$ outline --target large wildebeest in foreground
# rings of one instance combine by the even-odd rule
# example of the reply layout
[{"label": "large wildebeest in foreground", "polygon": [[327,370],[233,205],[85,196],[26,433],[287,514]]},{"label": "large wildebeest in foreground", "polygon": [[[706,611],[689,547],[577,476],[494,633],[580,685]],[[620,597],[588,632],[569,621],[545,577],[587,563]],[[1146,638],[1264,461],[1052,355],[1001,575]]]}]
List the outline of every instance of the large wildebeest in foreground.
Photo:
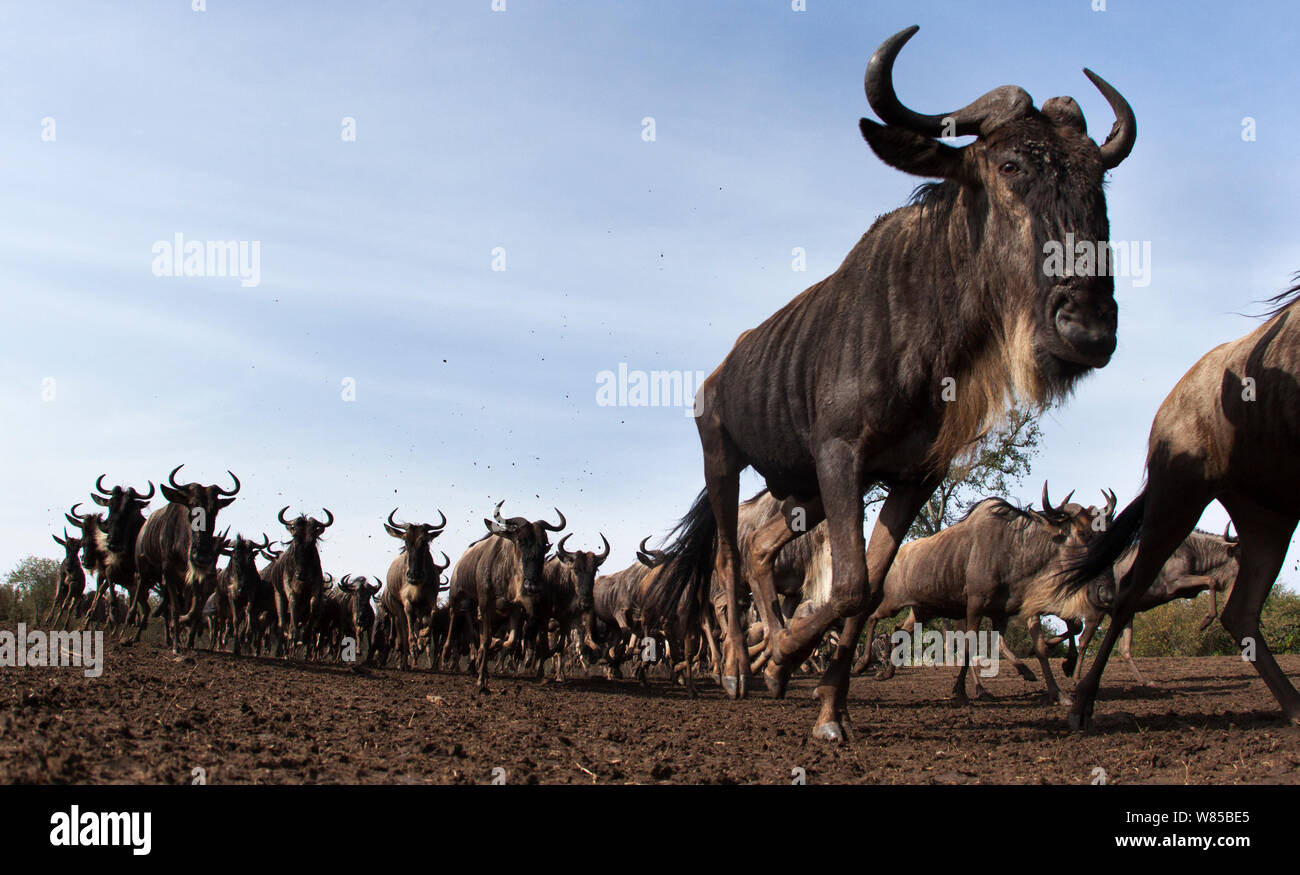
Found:
[{"label": "large wildebeest in foreground", "polygon": [[169,473],[167,482],[159,487],[169,504],[151,513],[136,539],[135,556],[138,581],[132,600],[131,612],[137,617],[136,640],[147,624],[150,610],[148,596],[152,589],[160,588],[167,604],[168,633],[174,651],[180,648],[179,631],[182,624],[190,624],[188,646],[192,647],[202,621],[202,608],[215,586],[218,543],[215,528],[218,512],[233,502],[240,488],[239,479],[227,470],[234,483],[233,490],[193,482],[181,485],[174,478],[183,465],[178,465]]},{"label": "large wildebeest in foreground", "polygon": [[[694,605],[717,565],[729,599],[723,686],[733,698],[746,694],[748,664],[735,599],[744,585],[736,532],[740,473],[752,465],[783,504],[783,514],[755,537],[756,571],[750,584],[769,634],[768,686],[780,696],[789,678],[837,620],[847,621],[841,643],[816,692],[822,703],[813,734],[836,742],[844,737],[850,661],[863,619],[878,605],[886,573],[912,520],[957,458],[1006,410],[1009,398],[1042,405],[1064,397],[1083,375],[1108,363],[1116,344],[1117,314],[1110,271],[1061,271],[1054,262],[1060,247],[1082,240],[1109,253],[1104,174],[1128,156],[1137,133],[1134,114],[1119,92],[1087,70],[1118,118],[1102,147],[1088,137],[1082,112],[1071,97],[1051,98],[1038,110],[1025,90],[1005,85],[952,112],[926,116],[902,106],[892,84],[893,61],[915,26],[887,39],[868,63],[865,82],[868,101],[885,125],[861,119],[860,131],[879,158],[902,171],[943,180],[920,188],[910,204],[878,218],[834,273],[806,290],[758,327],[743,333],[726,359],[700,387],[695,404],[707,486],[679,524],[672,554],[674,584],[665,595]],[[832,552],[833,591],[827,604],[788,625],[774,615],[769,566],[780,548],[825,518]],[[863,540],[863,494],[877,482],[889,490],[868,545]],[[967,146],[951,148],[936,137],[976,135]]]},{"label": "large wildebeest in foreground", "polygon": [[387,533],[402,542],[401,550],[388,569],[386,585],[381,598],[385,602],[397,639],[399,666],[404,669],[413,669],[416,661],[416,649],[420,620],[428,617],[435,609],[443,571],[450,566],[450,558],[443,552],[444,563],[439,565],[432,559],[431,542],[441,534],[448,521],[440,510],[440,524],[402,523],[395,520],[396,507],[383,525]]},{"label": "large wildebeest in foreground", "polygon": [[1300,338],[1300,283],[1273,300],[1278,306],[1269,320],[1247,335],[1209,351],[1184,375],[1158,409],[1149,436],[1146,486],[1118,517],[1113,527],[1089,548],[1087,558],[1063,586],[1076,590],[1085,586],[1098,570],[1112,566],[1139,531],[1141,536],[1132,566],[1118,585],[1111,623],[1092,666],[1078,688],[1069,721],[1072,728],[1083,729],[1090,720],[1102,672],[1116,640],[1166,562],[1193,529],[1208,503],[1218,499],[1239,531],[1238,574],[1219,620],[1252,662],[1290,721],[1300,724],[1300,696],[1282,671],[1260,633],[1261,609],[1283,563],[1300,514]]},{"label": "large wildebeest in foreground", "polygon": [[277,556],[267,571],[266,578],[273,588],[280,634],[284,644],[283,657],[288,658],[294,646],[300,645],[309,650],[320,616],[325,583],[318,551],[317,540],[334,521],[332,513],[325,507],[326,522],[302,513],[292,520],[284,516],[289,507],[285,506],[276,516],[292,537],[285,550]]},{"label": "large wildebeest in foreground", "polygon": [[449,603],[451,625],[444,651],[444,657],[455,636],[457,622],[469,620],[470,605],[476,607],[479,633],[477,692],[487,688],[487,663],[493,647],[492,634],[499,618],[509,621],[509,633],[500,646],[507,650],[520,642],[525,623],[535,617],[545,595],[543,565],[550,546],[548,532],[561,532],[567,523],[563,513],[556,509],[561,521],[557,524],[518,517],[503,519],[499,513],[504,500],[495,507],[493,520],[483,519],[489,534],[472,544],[456,563],[451,575]]},{"label": "large wildebeest in foreground", "polygon": [[[132,487],[115,486],[110,489],[104,486],[104,474],[97,478],[91,499],[105,509],[104,513],[85,516],[77,515],[75,505],[67,519],[79,522],[82,528],[83,562],[96,578],[94,597],[96,603],[117,586],[131,595],[136,587],[136,540],[145,523],[144,511],[155,493],[155,485],[150,481],[147,493],[138,492]],[[88,628],[98,610],[87,611],[83,628]]]},{"label": "large wildebeest in foreground", "polygon": [[[1024,614],[1044,677],[1049,701],[1069,704],[1069,698],[1060,693],[1048,663],[1048,642],[1041,630],[1039,615],[1077,616],[1088,597],[1086,590],[1059,599],[1059,577],[1111,519],[1116,503],[1113,493],[1106,494],[1104,507],[1085,507],[1066,498],[1059,506],[1052,505],[1045,482],[1041,509],[1019,508],[1000,498],[987,498],[974,505],[964,518],[934,535],[903,544],[887,575],[882,600],[867,622],[867,639],[871,642],[876,623],[910,606],[918,623],[941,617],[958,620],[965,635],[957,641],[968,649],[976,640],[982,617],[990,617],[998,645],[1027,679],[1033,677],[1003,643],[1009,617]],[[954,698],[967,702],[965,683],[972,678],[976,695],[985,695],[974,673],[969,672],[970,658],[963,658],[953,693]]]}]

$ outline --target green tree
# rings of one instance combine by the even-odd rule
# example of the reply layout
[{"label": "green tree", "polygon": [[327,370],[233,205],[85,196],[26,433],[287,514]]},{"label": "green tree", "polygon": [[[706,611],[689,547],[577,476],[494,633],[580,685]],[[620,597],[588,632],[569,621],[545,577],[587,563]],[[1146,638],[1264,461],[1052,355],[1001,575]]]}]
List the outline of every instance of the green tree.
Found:
[{"label": "green tree", "polygon": [[0,607],[13,614],[6,619],[34,624],[50,608],[56,591],[60,561],[29,555],[18,563],[7,575],[4,586],[9,590],[9,598],[0,597]]}]

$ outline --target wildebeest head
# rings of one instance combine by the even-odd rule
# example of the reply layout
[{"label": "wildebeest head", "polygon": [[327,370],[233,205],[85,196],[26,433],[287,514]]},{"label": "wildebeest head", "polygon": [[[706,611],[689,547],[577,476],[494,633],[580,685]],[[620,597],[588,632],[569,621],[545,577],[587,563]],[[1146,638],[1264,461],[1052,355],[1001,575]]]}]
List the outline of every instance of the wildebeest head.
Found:
[{"label": "wildebeest head", "polygon": [[97,553],[96,549],[97,541],[96,533],[99,532],[103,519],[101,514],[82,514],[78,512],[80,501],[71,507],[69,512],[65,514],[65,519],[81,532],[80,542],[82,551],[81,562],[87,569],[95,569],[97,562]]},{"label": "wildebeest head", "polygon": [[240,482],[233,472],[227,472],[234,482],[234,489],[227,491],[215,485],[205,486],[196,482],[182,485],[176,482],[175,476],[183,464],[170,471],[168,482],[160,486],[163,495],[168,501],[188,508],[191,537],[191,554],[198,557],[201,563],[207,564],[216,560],[213,550],[213,537],[217,515],[220,509],[232,503],[240,488]]},{"label": "wildebeest head", "polygon": [[591,611],[594,603],[593,594],[594,582],[597,572],[610,554],[610,545],[602,532],[600,535],[604,548],[602,552],[585,551],[567,552],[564,546],[571,534],[565,535],[557,545],[556,558],[570,567],[574,575],[578,610],[585,612]]},{"label": "wildebeest head", "polygon": [[65,556],[61,564],[65,570],[72,572],[74,565],[79,571],[80,565],[78,558],[78,554],[82,546],[81,538],[69,537],[66,527],[63,533],[63,539],[56,535],[51,536],[55,542],[64,548]]},{"label": "wildebeest head", "polygon": [[372,630],[375,616],[372,597],[380,591],[381,587],[379,583],[380,578],[376,577],[374,583],[369,583],[364,575],[353,579],[350,574],[345,574],[339,583],[339,588],[345,592],[352,595],[352,618],[357,630]]},{"label": "wildebeest head", "polygon": [[494,508],[494,520],[483,519],[489,533],[509,539],[518,549],[522,566],[522,592],[527,595],[534,595],[542,591],[543,583],[543,565],[550,546],[547,532],[561,532],[567,523],[563,513],[555,509],[561,521],[554,525],[544,521],[530,521],[523,517],[501,518],[500,511],[503,500]]},{"label": "wildebeest head", "polygon": [[292,562],[292,574],[293,578],[312,585],[319,585],[323,587],[325,578],[321,568],[317,545],[317,541],[326,528],[333,524],[334,518],[328,508],[323,509],[328,521],[322,522],[303,513],[291,520],[285,517],[285,513],[290,507],[284,506],[277,516],[291,536]]},{"label": "wildebeest head", "polygon": [[393,509],[384,525],[385,530],[393,537],[403,541],[402,551],[406,553],[405,582],[408,586],[437,585],[440,574],[450,566],[450,559],[443,553],[445,563],[440,566],[432,560],[431,543],[443,530],[448,522],[440,510],[440,524],[399,523],[394,519],[397,508]]},{"label": "wildebeest head", "polygon": [[113,486],[110,490],[103,486],[104,476],[102,473],[96,481],[95,492],[90,496],[94,502],[107,510],[107,515],[97,523],[97,527],[105,535],[107,549],[114,553],[122,553],[133,548],[135,538],[145,521],[144,511],[155,492],[155,485],[150,480],[148,493],[139,493],[132,487]]},{"label": "wildebeest head", "polygon": [[1103,491],[1105,505],[1101,509],[1094,506],[1085,507],[1070,500],[1074,493],[1070,492],[1060,505],[1053,505],[1049,497],[1048,484],[1045,480],[1042,493],[1042,509],[1035,514],[1054,528],[1052,540],[1059,544],[1082,548],[1106,530],[1112,521],[1118,499],[1113,492]]},{"label": "wildebeest head", "polygon": [[253,598],[260,579],[255,560],[260,551],[269,547],[269,537],[264,534],[262,544],[255,543],[238,534],[233,542],[225,546],[220,552],[229,557],[230,581],[234,584],[231,595],[241,601]]},{"label": "wildebeest head", "polygon": [[[922,188],[917,201],[952,216],[953,204],[962,204],[965,221],[960,232],[974,238],[973,277],[960,277],[974,298],[989,289],[1008,288],[1026,306],[1013,343],[1028,344],[1039,375],[1021,375],[1036,382],[1038,394],[1058,391],[1089,369],[1104,366],[1115,349],[1117,324],[1110,267],[1076,256],[1078,243],[1109,255],[1109,229],[1103,185],[1104,174],[1130,154],[1137,133],[1134,113],[1119,92],[1089,70],[1083,71],[1104,96],[1118,119],[1101,147],[1088,137],[1081,109],[1071,97],[1052,97],[1038,110],[1027,92],[1016,86],[1000,86],[957,111],[933,115],[916,113],[899,102],[891,78],[896,54],[918,29],[915,25],[886,40],[869,60],[865,81],[867,100],[886,125],[862,119],[859,129],[875,153],[893,167],[920,176],[941,178],[944,182]],[[943,144],[936,138],[975,135],[975,141],[958,148]],[[948,221],[938,221],[937,232],[947,234]]]}]

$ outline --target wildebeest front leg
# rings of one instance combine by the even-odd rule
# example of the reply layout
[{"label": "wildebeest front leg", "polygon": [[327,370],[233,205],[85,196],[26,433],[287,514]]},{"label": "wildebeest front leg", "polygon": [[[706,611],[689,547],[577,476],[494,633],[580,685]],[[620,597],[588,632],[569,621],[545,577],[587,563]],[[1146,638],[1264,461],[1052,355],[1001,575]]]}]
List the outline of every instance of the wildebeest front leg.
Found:
[{"label": "wildebeest front leg", "polygon": [[725,695],[734,700],[746,696],[750,675],[746,643],[741,625],[737,601],[743,585],[741,560],[736,540],[737,532],[740,472],[744,466],[735,445],[727,435],[714,405],[712,383],[707,379],[696,396],[697,424],[703,451],[707,495],[717,527],[717,551],[715,571],[725,593],[727,626],[723,649],[722,684]]},{"label": "wildebeest front leg", "polygon": [[402,607],[404,620],[402,639],[403,662],[402,669],[413,670],[417,667],[418,624],[414,602],[404,602]]},{"label": "wildebeest front leg", "polygon": [[1275,581],[1285,559],[1297,521],[1262,508],[1250,501],[1222,499],[1239,533],[1239,572],[1219,621],[1242,649],[1253,647],[1254,665],[1279,704],[1286,718],[1300,724],[1300,696],[1280,668],[1260,632],[1259,620],[1263,604]]},{"label": "wildebeest front leg", "polygon": [[[819,459],[818,470],[832,554],[832,593],[828,603],[793,624],[779,636],[775,653],[782,664],[793,667],[802,663],[837,619],[861,616],[856,623],[846,625],[855,638],[866,618],[881,602],[885,576],[917,512],[938,483],[934,478],[921,484],[899,483],[891,489],[873,529],[870,543],[864,554],[861,468],[848,445],[836,444]],[[815,737],[834,742],[843,741],[848,720],[846,703],[854,641],[845,635],[816,692],[822,706],[813,731]]]},{"label": "wildebeest front leg", "polygon": [[781,670],[771,658],[776,639],[780,631],[785,629],[785,618],[778,604],[774,580],[773,566],[782,547],[810,531],[825,518],[820,500],[811,500],[804,505],[787,498],[781,505],[781,513],[757,530],[751,542],[749,552],[752,578],[749,582],[755,606],[765,629],[765,649],[769,658],[764,671],[765,684],[774,697],[783,698],[790,672]]},{"label": "wildebeest front leg", "polygon": [[1072,705],[1072,698],[1060,692],[1055,681],[1048,658],[1048,643],[1044,638],[1040,617],[1035,614],[1027,618],[1028,630],[1043,673],[1047,697],[1050,703],[1068,705]]},{"label": "wildebeest front leg", "polygon": [[999,649],[1004,658],[1010,661],[1023,679],[1032,682],[1036,682],[1037,678],[1024,662],[1011,650],[1006,640],[1006,633],[1009,617],[1001,615],[993,623],[993,631],[997,634]]},{"label": "wildebeest front leg", "polygon": [[483,693],[487,691],[487,665],[490,654],[494,616],[490,605],[481,603],[479,608],[480,630],[480,639],[478,673],[476,693]]}]

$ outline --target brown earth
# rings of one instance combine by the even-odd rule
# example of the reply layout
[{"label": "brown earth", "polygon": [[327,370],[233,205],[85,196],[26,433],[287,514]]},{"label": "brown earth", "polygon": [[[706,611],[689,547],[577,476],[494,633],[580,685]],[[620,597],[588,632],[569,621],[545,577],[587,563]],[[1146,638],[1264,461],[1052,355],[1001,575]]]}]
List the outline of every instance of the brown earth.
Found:
[{"label": "brown earth", "polygon": [[[477,698],[467,675],[372,670],[200,652],[178,658],[151,643],[123,649],[110,641],[103,676],[89,679],[76,668],[0,668],[0,781],[190,783],[200,768],[208,783],[489,783],[498,767],[510,783],[790,783],[799,768],[809,783],[1091,783],[1103,768],[1108,783],[1300,783],[1300,728],[1287,724],[1252,666],[1232,657],[1138,660],[1157,688],[1139,687],[1121,663],[1108,669],[1093,731],[1079,735],[1065,730],[1065,708],[1044,704],[1040,685],[1023,681],[1007,667],[986,685],[999,699],[958,708],[948,701],[955,668],[901,668],[895,680],[854,679],[850,704],[859,740],[836,749],[808,737],[817,710],[811,676],[794,680],[787,700],[775,702],[764,693],[730,704],[709,681],[696,701],[664,679],[643,690],[634,680],[575,679],[563,684],[511,677],[494,679],[490,694]],[[1293,682],[1300,674],[1300,655],[1280,657]]]}]

